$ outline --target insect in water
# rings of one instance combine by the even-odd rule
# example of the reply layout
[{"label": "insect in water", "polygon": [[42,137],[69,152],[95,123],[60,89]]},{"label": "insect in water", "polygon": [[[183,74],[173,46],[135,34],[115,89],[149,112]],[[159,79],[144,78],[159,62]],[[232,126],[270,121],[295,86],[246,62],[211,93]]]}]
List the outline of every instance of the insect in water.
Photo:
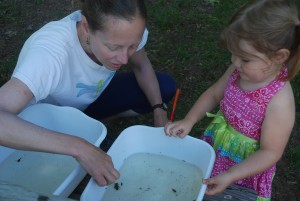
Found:
[{"label": "insect in water", "polygon": [[49,201],[49,197],[41,195],[38,195],[40,196],[36,199],[39,201]]},{"label": "insect in water", "polygon": [[19,162],[21,161],[21,158],[20,158],[16,161]]},{"label": "insect in water", "polygon": [[173,188],[172,189],[172,190],[175,194],[177,191]]},{"label": "insect in water", "polygon": [[115,190],[119,190],[120,189],[120,185],[117,183],[115,183],[114,186]]}]

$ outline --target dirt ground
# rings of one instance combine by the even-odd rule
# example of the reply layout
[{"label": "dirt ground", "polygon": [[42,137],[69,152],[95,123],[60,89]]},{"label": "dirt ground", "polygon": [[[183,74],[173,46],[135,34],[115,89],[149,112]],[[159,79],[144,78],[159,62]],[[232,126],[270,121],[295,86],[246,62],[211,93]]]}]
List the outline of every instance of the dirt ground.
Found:
[{"label": "dirt ground", "polygon": [[[61,1],[53,0],[0,0],[0,65],[0,76],[1,80],[9,79],[14,65],[15,65],[17,57],[22,46],[27,37],[33,32],[38,29],[44,24],[50,21],[59,19],[76,9],[79,3],[75,0],[59,0]],[[294,171],[290,168],[293,164],[291,161],[290,152],[290,148],[299,146],[300,139],[298,134],[300,125],[296,124],[293,133],[291,142],[290,142],[286,152],[282,159],[278,164],[277,174],[274,179],[273,192],[272,200],[283,201],[293,201],[300,200],[300,180],[299,171]],[[195,76],[194,72],[190,72],[190,75],[186,75],[187,71],[184,76]],[[120,121],[118,126],[122,126],[122,122]],[[9,63],[13,66],[3,65]],[[14,2],[14,7],[9,6]]]}]

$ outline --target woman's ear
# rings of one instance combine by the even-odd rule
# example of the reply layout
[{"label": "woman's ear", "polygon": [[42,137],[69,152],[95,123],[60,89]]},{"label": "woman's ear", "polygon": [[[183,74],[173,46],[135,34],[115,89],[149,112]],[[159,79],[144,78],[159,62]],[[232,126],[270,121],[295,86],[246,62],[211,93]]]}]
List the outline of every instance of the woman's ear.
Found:
[{"label": "woman's ear", "polygon": [[87,34],[89,33],[88,23],[86,18],[83,14],[82,16],[81,25],[82,27],[82,29],[86,35]]},{"label": "woman's ear", "polygon": [[285,63],[288,59],[290,55],[290,51],[287,49],[281,49],[277,51],[276,52],[274,58],[276,63],[281,65],[281,64]]}]

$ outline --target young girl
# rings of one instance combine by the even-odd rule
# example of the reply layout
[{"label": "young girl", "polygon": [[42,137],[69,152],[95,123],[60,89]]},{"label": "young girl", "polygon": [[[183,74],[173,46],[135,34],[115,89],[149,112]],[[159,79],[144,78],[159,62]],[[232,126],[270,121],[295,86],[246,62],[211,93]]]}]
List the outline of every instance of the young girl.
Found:
[{"label": "young girl", "polygon": [[[194,124],[206,115],[214,118],[204,134],[203,139],[212,145],[216,152],[216,159],[211,178],[203,180],[208,186],[206,194],[213,195],[222,192],[228,186],[233,183],[256,190],[258,194],[257,200],[270,200],[272,180],[276,169],[275,165],[282,155],[287,144],[295,121],[295,106],[292,88],[289,81],[296,75],[300,68],[299,50],[300,36],[300,25],[297,7],[294,2],[285,0],[258,0],[240,10],[233,18],[229,26],[222,34],[222,40],[232,55],[231,59],[232,63],[224,75],[213,85],[201,95],[184,119],[173,123],[168,123],[165,127],[166,134],[172,136],[178,136],[182,138],[190,132]],[[220,103],[220,111],[214,114],[206,113],[214,109]]]}]

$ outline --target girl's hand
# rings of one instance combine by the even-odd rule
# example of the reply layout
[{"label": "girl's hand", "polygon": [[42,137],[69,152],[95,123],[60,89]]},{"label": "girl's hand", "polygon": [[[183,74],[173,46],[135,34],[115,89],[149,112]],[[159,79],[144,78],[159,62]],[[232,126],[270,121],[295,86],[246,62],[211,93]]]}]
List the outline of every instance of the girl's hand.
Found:
[{"label": "girl's hand", "polygon": [[167,136],[171,136],[183,138],[191,131],[193,125],[189,123],[189,122],[184,119],[183,120],[177,121],[173,123],[172,122],[168,122],[165,126],[164,129],[165,133]]},{"label": "girl's hand", "polygon": [[203,180],[203,184],[207,184],[208,185],[206,191],[205,195],[214,195],[223,192],[232,182],[232,181],[228,173],[224,172],[212,178],[206,179]]}]

